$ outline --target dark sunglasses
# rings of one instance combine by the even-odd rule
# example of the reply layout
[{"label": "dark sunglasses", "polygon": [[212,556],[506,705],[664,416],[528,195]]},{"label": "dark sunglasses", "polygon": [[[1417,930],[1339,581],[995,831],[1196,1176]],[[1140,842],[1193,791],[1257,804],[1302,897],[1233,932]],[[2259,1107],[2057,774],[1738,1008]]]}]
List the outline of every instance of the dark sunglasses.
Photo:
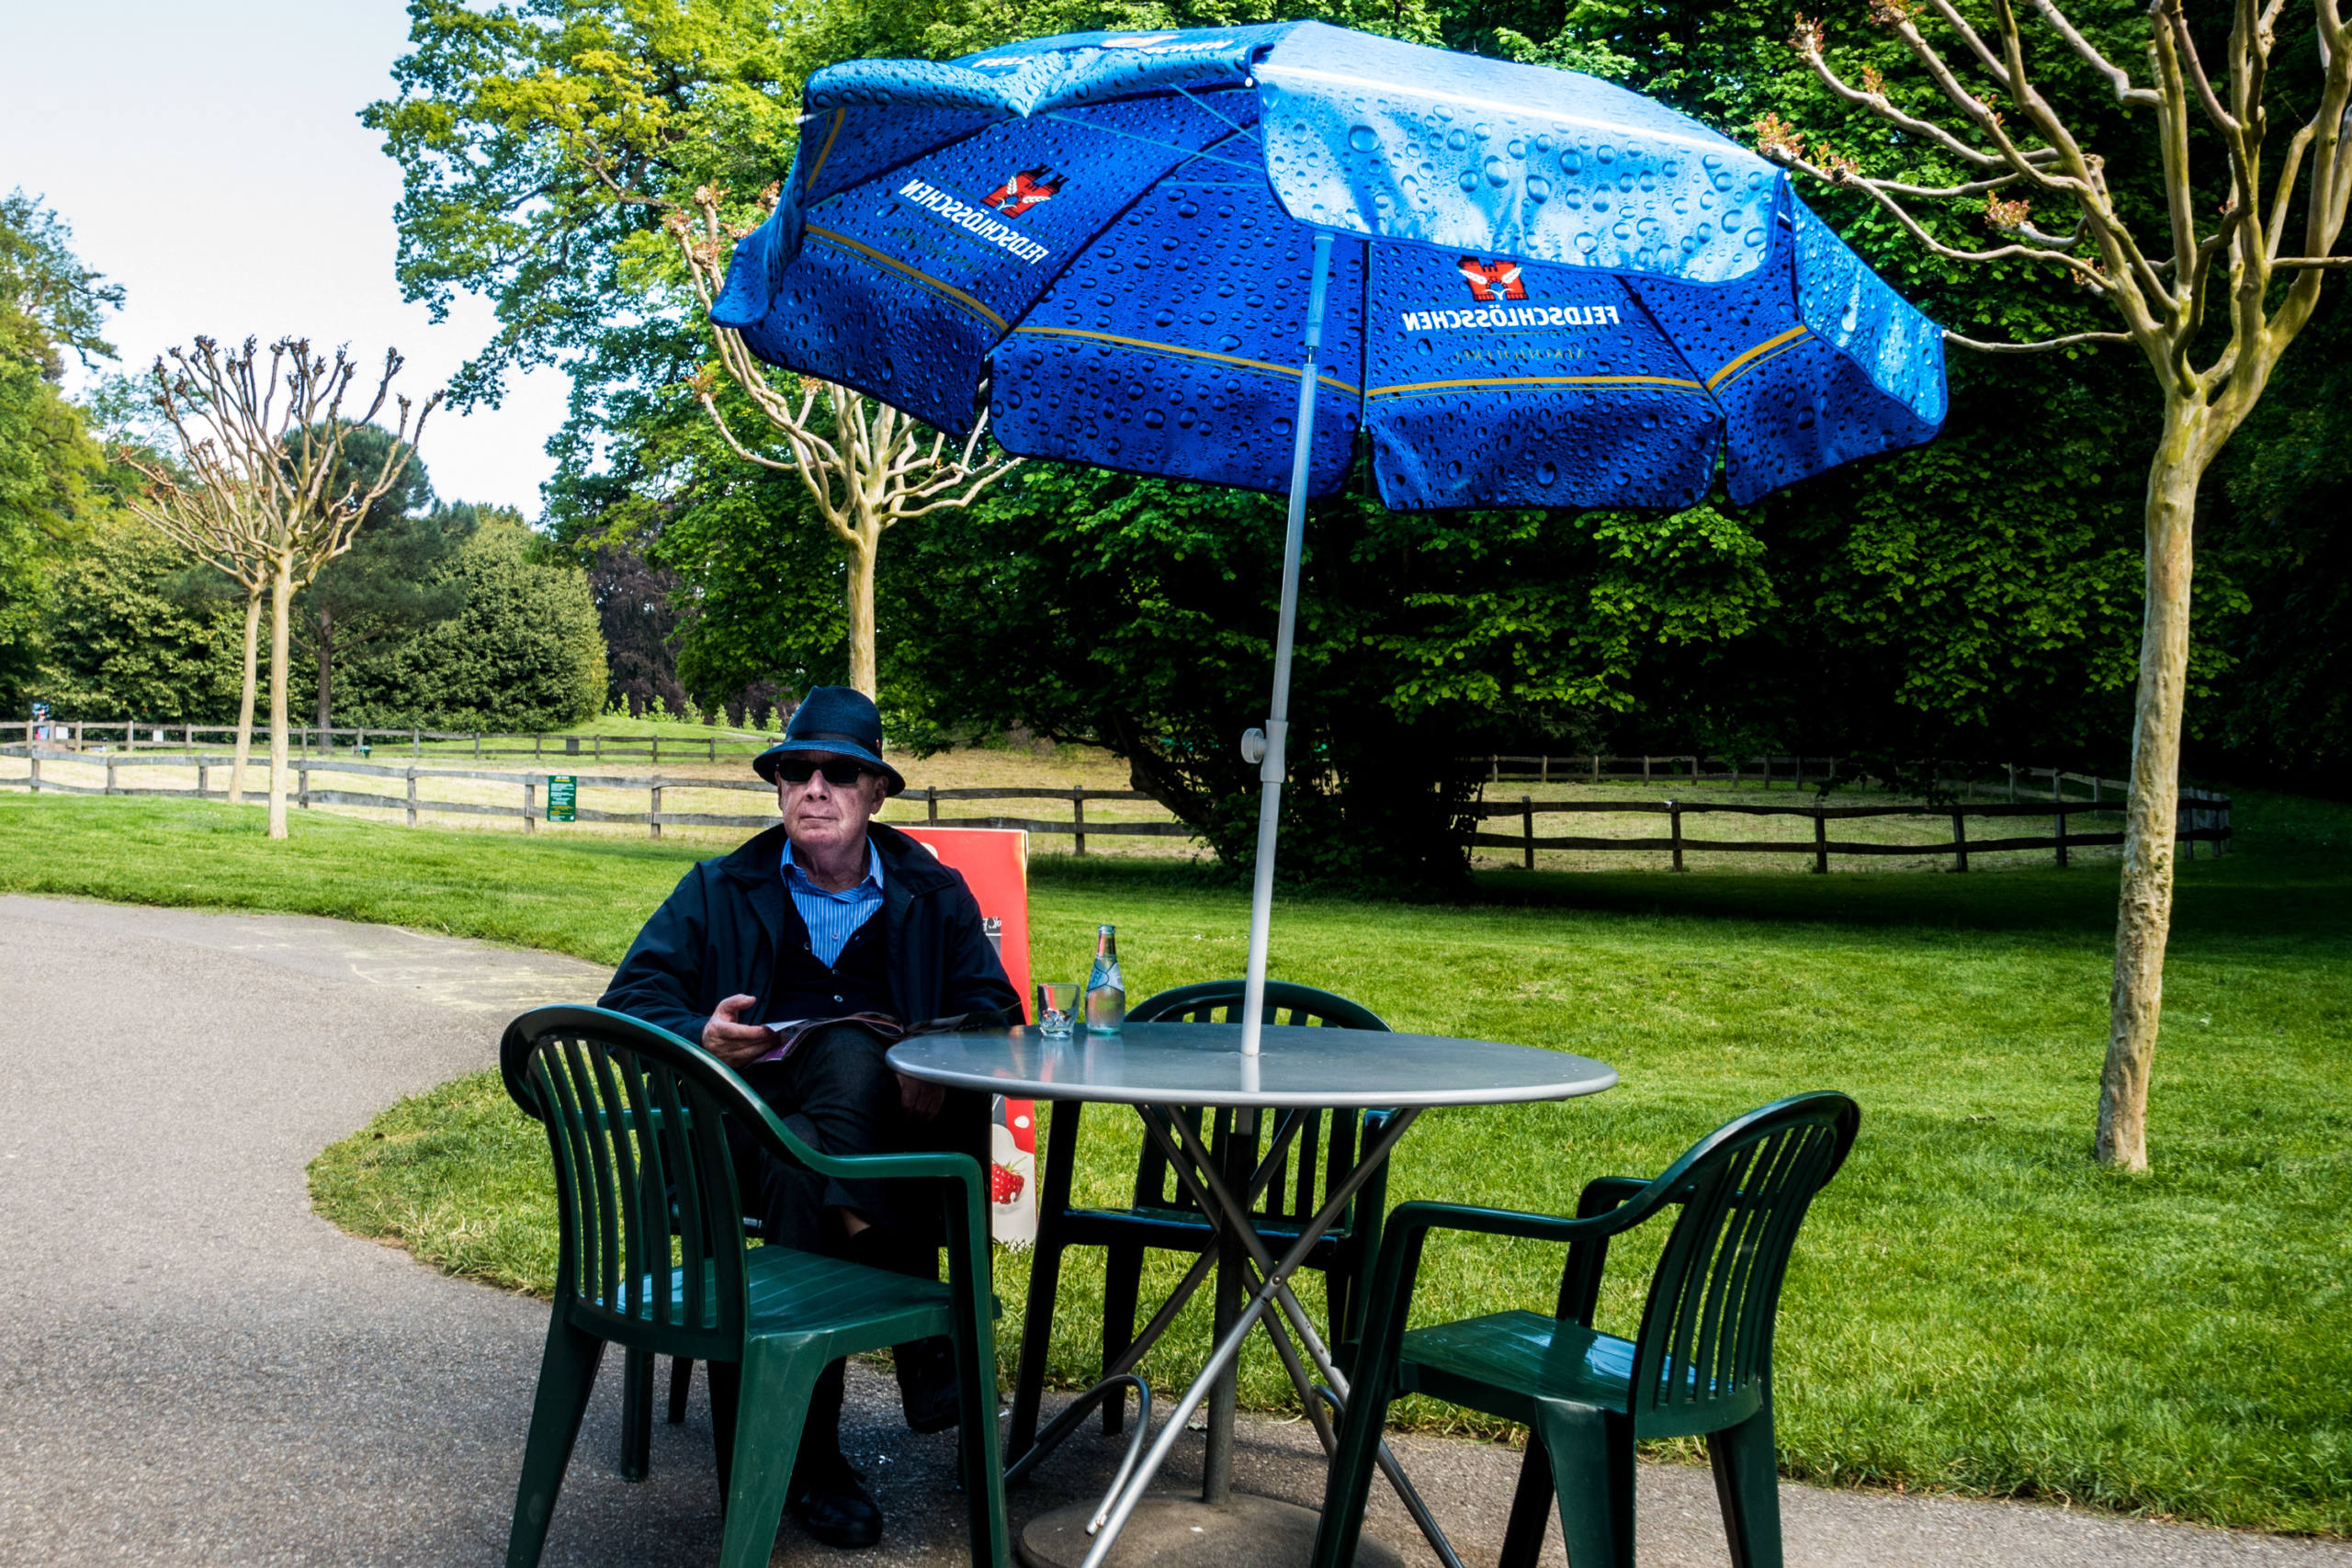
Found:
[{"label": "dark sunglasses", "polygon": [[799,786],[807,784],[820,771],[829,785],[844,788],[855,785],[870,770],[854,761],[839,760],[821,763],[802,760],[780,760],[775,765],[775,775],[784,783]]}]

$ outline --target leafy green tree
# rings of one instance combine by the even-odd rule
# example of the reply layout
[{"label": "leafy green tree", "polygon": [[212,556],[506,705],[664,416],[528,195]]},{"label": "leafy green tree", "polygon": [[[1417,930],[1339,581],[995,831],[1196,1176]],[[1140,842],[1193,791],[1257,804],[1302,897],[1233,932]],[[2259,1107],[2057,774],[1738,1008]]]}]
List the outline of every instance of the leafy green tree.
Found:
[{"label": "leafy green tree", "polygon": [[[463,604],[463,581],[441,571],[472,530],[471,513],[433,506],[434,493],[424,464],[412,454],[392,485],[362,515],[348,551],[328,562],[298,598],[297,612],[311,653],[316,722],[322,733],[331,728],[336,661],[365,658],[369,649],[419,632],[458,613]],[[395,437],[379,425],[354,426],[342,446],[338,470],[329,480],[330,492],[366,491],[374,476],[384,469]]]},{"label": "leafy green tree", "polygon": [[47,588],[52,572],[69,556],[103,472],[103,456],[80,413],[62,395],[61,385],[67,353],[89,367],[115,352],[101,335],[105,314],[122,303],[124,291],[83,265],[73,252],[69,226],[37,199],[17,189],[0,202],[0,705],[14,710],[39,658]]},{"label": "leafy green tree", "polygon": [[[2227,761],[2320,792],[2341,794],[2344,768],[2352,762],[2352,533],[2342,521],[2352,514],[2352,478],[2343,458],[2352,446],[2352,310],[2339,293],[2312,325],[2308,351],[2317,375],[2281,381],[2232,448],[2232,467],[2222,486],[2210,486],[2202,506],[2218,519],[2204,547],[2206,573],[2219,564],[2243,586],[2246,611],[2231,625],[2229,649],[2234,663],[2222,681],[2207,733]],[[2200,583],[2200,609],[2211,611],[2211,589]]]},{"label": "leafy green tree", "polygon": [[[1487,751],[1533,737],[1567,740],[1627,705],[1647,649],[1658,645],[1710,646],[1744,636],[1774,604],[1760,542],[1739,517],[1714,504],[1674,513],[1392,513],[1353,494],[1310,507],[1294,679],[1293,780],[1285,792],[1285,863],[1304,874],[1442,883],[1461,876],[1467,813]],[[922,631],[900,641],[894,674],[923,694],[936,720],[987,729],[1022,725],[1055,739],[1104,744],[1129,761],[1135,784],[1202,829],[1229,863],[1249,863],[1258,783],[1235,746],[1238,718],[1264,702],[1279,581],[1282,501],[1274,497],[1042,463],[1024,468],[1003,494],[929,528],[899,573],[899,621]]]},{"label": "leafy green tree", "polygon": [[189,594],[178,581],[186,563],[175,547],[159,535],[127,517],[107,513],[93,521],[56,572],[46,609],[43,663],[30,684],[31,694],[49,701],[61,716],[196,723],[218,721],[232,708],[238,690],[241,605],[214,597]]},{"label": "leafy green tree", "polygon": [[436,574],[442,584],[462,593],[459,613],[349,665],[344,678],[347,712],[357,723],[526,731],[561,728],[595,716],[605,705],[607,670],[597,610],[583,570],[524,524],[510,509],[458,507],[471,525],[468,536]]}]

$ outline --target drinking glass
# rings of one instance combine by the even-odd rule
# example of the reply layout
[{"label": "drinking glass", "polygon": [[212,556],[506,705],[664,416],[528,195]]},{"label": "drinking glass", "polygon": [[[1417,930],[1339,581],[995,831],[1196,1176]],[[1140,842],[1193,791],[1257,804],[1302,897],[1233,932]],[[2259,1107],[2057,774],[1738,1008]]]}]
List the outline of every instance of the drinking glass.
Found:
[{"label": "drinking glass", "polygon": [[1083,987],[1078,982],[1055,983],[1042,982],[1035,985],[1037,1021],[1040,1033],[1050,1038],[1069,1037],[1072,1033],[1077,1013],[1081,1004]]}]

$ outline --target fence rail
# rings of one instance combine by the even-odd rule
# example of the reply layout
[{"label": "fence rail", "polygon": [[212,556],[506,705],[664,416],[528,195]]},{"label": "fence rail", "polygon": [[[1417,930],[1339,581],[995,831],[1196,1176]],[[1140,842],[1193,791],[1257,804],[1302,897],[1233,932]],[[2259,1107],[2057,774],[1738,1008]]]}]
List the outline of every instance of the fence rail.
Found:
[{"label": "fence rail", "polygon": [[[1522,830],[1516,835],[1477,831],[1470,836],[1473,847],[1521,850],[1523,868],[1534,869],[1536,851],[1663,852],[1671,855],[1673,870],[1684,872],[1686,852],[1716,852],[1812,854],[1815,872],[1826,874],[1830,855],[1952,856],[1956,871],[1966,872],[1972,853],[2050,851],[2060,869],[2067,866],[2072,850],[2122,844],[2122,831],[2082,832],[2070,829],[2070,819],[2079,816],[2121,816],[2125,802],[2067,800],[2013,804],[1811,807],[1686,802],[1548,802],[1523,795],[1518,803],[1486,801],[1468,808],[1475,820],[1519,817]],[[1712,840],[1685,836],[1681,819],[1696,814],[1809,818],[1815,829],[1811,840]],[[1584,814],[1654,814],[1668,817],[1669,831],[1666,837],[1618,838],[1536,834],[1535,817]],[[2223,796],[2183,789],[2176,836],[2193,860],[2197,842],[2211,843],[2216,855],[2227,852],[2232,840],[2231,800]],[[1828,825],[1833,821],[1897,817],[1949,819],[1952,836],[1947,842],[1881,842],[1828,838]],[[1966,828],[1969,818],[2050,818],[2050,835],[1971,840]]]},{"label": "fence rail", "polygon": [[[453,731],[419,728],[296,726],[289,729],[289,746],[304,754],[332,755],[339,747],[360,755],[386,746],[404,747],[421,759],[425,742],[470,744],[474,757],[592,758],[644,756],[658,764],[666,747],[672,759],[681,760],[699,752],[716,762],[721,745],[757,750],[779,738],[757,732],[700,727],[706,733],[690,735],[682,724],[679,735],[614,736],[590,733]],[[220,737],[220,744],[232,744],[237,727],[227,725],[156,724],[128,719],[99,720],[0,720],[0,735],[19,734],[24,745],[45,744],[65,751],[120,746],[127,751],[164,750],[195,750],[199,737]],[[255,728],[254,741],[266,742],[266,729]]]},{"label": "fence rail", "polygon": [[[1812,854],[1815,872],[1827,872],[1830,856],[1952,856],[1955,870],[1966,871],[1971,854],[2049,851],[2062,868],[2074,850],[2121,844],[2121,831],[2086,832],[2071,825],[2077,817],[2120,816],[2124,805],[2116,782],[2046,770],[2013,770],[2018,776],[2050,777],[2055,792],[2073,783],[2090,789],[2094,798],[2007,803],[1848,806],[1656,801],[1482,801],[1467,808],[1477,821],[1519,818],[1518,834],[1475,831],[1473,848],[1519,849],[1529,870],[1538,851],[1666,852],[1680,872],[1690,852]],[[402,812],[409,827],[430,814],[517,818],[532,832],[541,819],[541,789],[548,774],[314,759],[293,760],[298,806],[343,806]],[[898,800],[924,806],[926,826],[1011,829],[1072,838],[1080,855],[1090,836],[1195,839],[1193,828],[1174,820],[1087,819],[1087,804],[1151,802],[1144,792],[1069,788],[910,787]],[[148,756],[0,744],[0,754],[28,759],[29,778],[0,783],[68,794],[226,798],[211,774],[232,764],[229,755]],[[643,826],[657,839],[664,827],[768,827],[778,819],[772,811],[739,814],[664,811],[664,790],[772,793],[762,781],[628,774],[568,774],[579,787],[647,792],[648,807],[642,813],[575,807],[575,821]],[[2231,802],[2227,796],[2183,789],[2177,837],[2192,859],[2200,841],[2225,854],[2232,841]],[[1690,816],[1794,817],[1813,823],[1811,840],[1703,839],[1684,834],[1683,818]],[[1951,824],[1949,841],[1906,843],[1831,839],[1831,823],[1881,818],[1939,818]],[[1536,833],[1536,817],[1645,815],[1666,817],[1668,834],[1628,838]],[[944,802],[1068,801],[1073,813],[1069,819],[999,816],[942,816]],[[418,783],[435,780],[491,783],[518,788],[521,799],[513,806],[420,797]],[[121,770],[156,767],[196,770],[194,788],[141,788],[123,782]],[[1971,839],[1971,819],[2049,819],[2050,834]],[[312,785],[312,776],[397,780],[406,786],[400,795]],[[41,773],[43,761],[105,768],[104,785],[68,783]]]},{"label": "fence rail", "polygon": [[[548,775],[319,759],[292,759],[296,806],[333,805],[403,811],[407,826],[417,827],[420,815],[464,815],[521,819],[526,831],[536,831],[543,803],[538,792]],[[1145,792],[1089,789],[1081,785],[1065,789],[967,787],[908,789],[897,800],[926,806],[926,826],[1010,829],[1074,838],[1077,853],[1084,855],[1089,836],[1193,839],[1195,831],[1181,821],[1087,820],[1088,803],[1153,801]],[[233,765],[231,755],[146,756],[0,744],[0,755],[29,759],[30,778],[0,782],[40,792],[226,799],[227,789],[213,787],[212,773]],[[667,827],[770,827],[779,819],[774,812],[738,814],[663,811],[664,790],[746,792],[772,797],[775,786],[757,780],[717,780],[677,776],[567,774],[580,787],[647,792],[647,811],[615,811],[575,806],[575,821],[644,825],[654,839]],[[1071,819],[940,815],[942,802],[1024,800],[1069,802]],[[516,807],[421,797],[416,787],[419,780],[488,782],[519,787],[522,798]],[[119,770],[158,767],[197,770],[194,788],[141,788],[119,782]],[[311,775],[402,780],[407,789],[400,795],[312,786]],[[105,784],[73,784],[41,773],[43,761],[106,768]]]}]

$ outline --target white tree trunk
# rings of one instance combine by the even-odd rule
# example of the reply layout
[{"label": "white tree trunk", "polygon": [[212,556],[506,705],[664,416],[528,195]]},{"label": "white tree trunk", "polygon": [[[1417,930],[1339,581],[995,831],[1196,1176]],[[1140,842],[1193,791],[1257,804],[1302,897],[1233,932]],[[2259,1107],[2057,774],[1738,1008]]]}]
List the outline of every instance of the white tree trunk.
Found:
[{"label": "white tree trunk", "polygon": [[231,804],[242,804],[244,798],[257,689],[258,627],[262,599],[260,592],[249,590],[245,615],[240,705],[229,798]]},{"label": "white tree trunk", "polygon": [[878,530],[866,524],[856,525],[857,541],[848,547],[848,570],[845,589],[849,640],[849,683],[869,698],[876,696],[878,687],[876,648],[876,571],[878,550]]},{"label": "white tree trunk", "polygon": [[2173,412],[2150,471],[2145,516],[2145,600],[2138,678],[2131,782],[2111,992],[2110,1034],[2102,1079],[2096,1146],[2099,1163],[2129,1171],[2145,1171],[2147,1102],[2151,1065],[2160,1024],[2164,967],[2173,889],[2179,761],[2191,607],[2191,543],[2197,490],[2206,462],[2201,432],[2192,423],[2200,410]]},{"label": "white tree trunk", "polygon": [[292,559],[281,555],[271,585],[270,755],[267,836],[274,840],[287,839],[287,777],[288,770],[288,692]]}]

